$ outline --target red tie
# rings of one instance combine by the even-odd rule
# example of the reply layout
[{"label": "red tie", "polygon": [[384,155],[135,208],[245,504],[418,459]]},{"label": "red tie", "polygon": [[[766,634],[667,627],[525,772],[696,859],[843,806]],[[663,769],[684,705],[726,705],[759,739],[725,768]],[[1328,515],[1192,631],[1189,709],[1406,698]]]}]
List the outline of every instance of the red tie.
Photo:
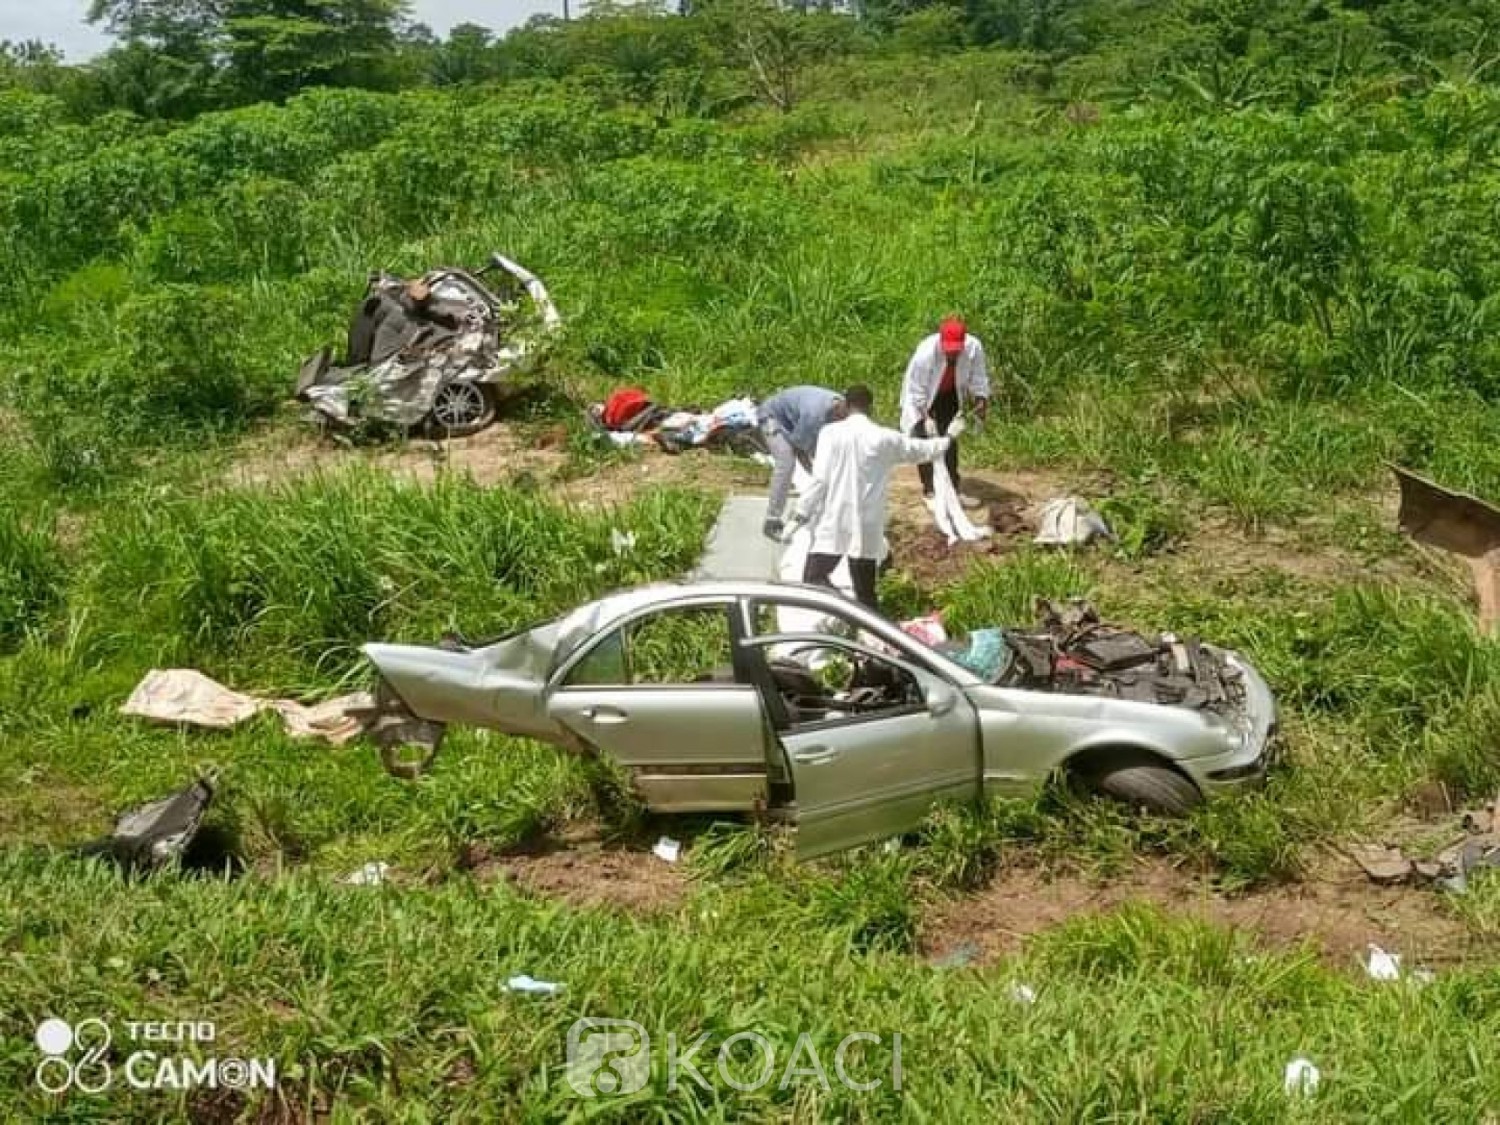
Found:
[{"label": "red tie", "polygon": [[945,361],[944,370],[938,388],[938,393],[945,393],[954,390],[956,383],[956,358],[950,358]]}]

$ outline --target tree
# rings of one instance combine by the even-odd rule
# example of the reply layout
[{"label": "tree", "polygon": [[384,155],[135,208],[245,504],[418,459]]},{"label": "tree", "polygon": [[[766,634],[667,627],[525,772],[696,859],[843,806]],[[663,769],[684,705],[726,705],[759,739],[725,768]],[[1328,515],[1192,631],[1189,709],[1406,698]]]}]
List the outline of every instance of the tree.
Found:
[{"label": "tree", "polygon": [[409,28],[409,0],[93,0],[88,19],[103,24],[124,40],[126,49],[144,49],[168,57],[177,67],[209,68],[227,101],[279,99],[312,85],[385,85],[390,71],[391,55],[405,29]]}]

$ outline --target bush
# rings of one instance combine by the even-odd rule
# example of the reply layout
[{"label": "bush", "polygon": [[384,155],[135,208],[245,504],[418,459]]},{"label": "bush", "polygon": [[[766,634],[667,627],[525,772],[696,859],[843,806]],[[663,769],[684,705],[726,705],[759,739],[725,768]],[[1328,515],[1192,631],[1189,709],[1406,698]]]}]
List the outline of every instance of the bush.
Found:
[{"label": "bush", "polygon": [[14,649],[27,634],[41,627],[62,601],[65,576],[65,570],[60,550],[51,527],[24,518],[19,511],[0,509],[0,653]]}]

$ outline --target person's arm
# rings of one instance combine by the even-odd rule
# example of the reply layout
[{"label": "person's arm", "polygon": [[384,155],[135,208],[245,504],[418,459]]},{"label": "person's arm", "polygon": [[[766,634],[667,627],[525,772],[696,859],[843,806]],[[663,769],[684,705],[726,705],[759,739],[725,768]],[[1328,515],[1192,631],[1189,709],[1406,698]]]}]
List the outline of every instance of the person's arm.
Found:
[{"label": "person's arm", "polygon": [[819,441],[819,446],[813,461],[811,472],[812,481],[806,492],[799,497],[796,509],[796,523],[810,523],[820,514],[826,496],[828,475],[829,443]]},{"label": "person's arm", "polygon": [[903,398],[905,404],[914,410],[919,421],[927,418],[930,398],[931,365],[924,354],[927,350],[924,342],[914,352],[908,364],[903,381]]},{"label": "person's arm", "polygon": [[892,441],[889,446],[891,459],[898,463],[912,464],[936,461],[946,453],[952,442],[952,438],[945,436],[934,438],[913,438],[891,430]]},{"label": "person's arm", "polygon": [[970,394],[976,414],[981,421],[987,418],[991,389],[986,354],[983,344],[975,338],[975,349],[970,372]]}]

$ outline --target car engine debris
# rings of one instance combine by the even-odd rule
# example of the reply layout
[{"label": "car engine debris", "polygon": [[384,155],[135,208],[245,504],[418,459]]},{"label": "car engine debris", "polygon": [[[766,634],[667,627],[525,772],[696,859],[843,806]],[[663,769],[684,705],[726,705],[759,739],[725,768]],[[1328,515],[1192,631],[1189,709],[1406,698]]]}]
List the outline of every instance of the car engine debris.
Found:
[{"label": "car engine debris", "polygon": [[1237,710],[1243,702],[1242,676],[1236,668],[1196,639],[1163,632],[1155,640],[1104,624],[1092,604],[1076,599],[1061,607],[1047,600],[1038,601],[1038,628],[1034,631],[1003,630],[1013,657],[1002,669],[996,682],[1003,686],[1034,690],[1106,695],[1132,701],[1218,711]]}]

